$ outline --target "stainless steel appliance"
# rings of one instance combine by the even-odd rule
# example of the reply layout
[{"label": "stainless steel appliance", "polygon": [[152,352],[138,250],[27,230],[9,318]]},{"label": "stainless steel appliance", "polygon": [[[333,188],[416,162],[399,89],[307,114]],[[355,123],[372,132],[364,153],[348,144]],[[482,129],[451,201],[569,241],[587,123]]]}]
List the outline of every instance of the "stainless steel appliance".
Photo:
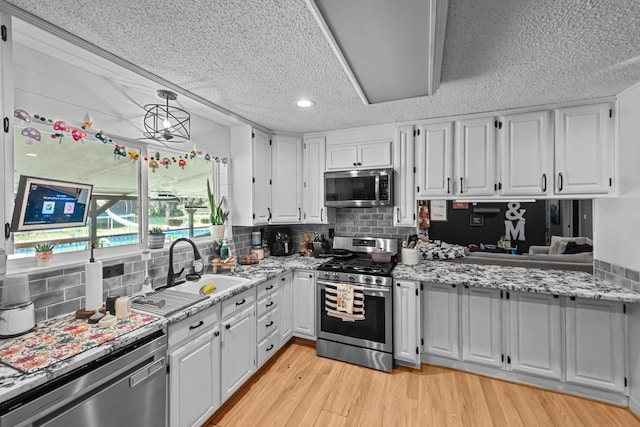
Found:
[{"label": "stainless steel appliance", "polygon": [[362,207],[389,206],[393,205],[393,169],[374,169],[370,170],[359,170],[332,172],[325,172],[324,176],[325,186],[325,205],[328,207]]},{"label": "stainless steel appliance", "polygon": [[167,418],[167,368],[165,359],[167,348],[167,336],[161,331],[156,331],[130,345],[96,360],[63,376],[0,404],[0,427],[11,426],[85,426],[102,427],[125,426],[165,426]]},{"label": "stainless steel appliance", "polygon": [[[393,343],[392,280],[391,273],[395,265],[395,255],[397,255],[397,239],[334,237],[334,258],[318,267],[316,321],[316,350],[318,355],[384,371],[391,371],[393,364]],[[353,284],[364,287],[364,320],[346,321],[329,315],[325,308],[326,287],[333,287],[341,283]],[[371,260],[370,253],[379,250],[390,251],[393,255],[390,263],[376,263]]]}]

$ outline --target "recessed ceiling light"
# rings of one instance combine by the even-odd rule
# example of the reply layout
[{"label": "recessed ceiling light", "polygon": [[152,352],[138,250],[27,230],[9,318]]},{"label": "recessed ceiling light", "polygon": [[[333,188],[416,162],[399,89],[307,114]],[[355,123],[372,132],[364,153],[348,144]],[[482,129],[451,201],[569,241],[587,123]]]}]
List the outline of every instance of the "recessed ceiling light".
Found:
[{"label": "recessed ceiling light", "polygon": [[307,108],[311,107],[315,105],[315,101],[311,100],[304,99],[297,101],[297,106],[303,108]]},{"label": "recessed ceiling light", "polygon": [[32,157],[36,157],[39,155],[35,153],[26,153],[26,156]]}]

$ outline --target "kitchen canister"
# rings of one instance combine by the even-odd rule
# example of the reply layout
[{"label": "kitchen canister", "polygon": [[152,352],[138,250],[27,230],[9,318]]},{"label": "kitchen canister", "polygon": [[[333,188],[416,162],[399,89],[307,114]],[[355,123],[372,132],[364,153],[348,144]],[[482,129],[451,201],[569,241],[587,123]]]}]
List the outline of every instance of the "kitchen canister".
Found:
[{"label": "kitchen canister", "polygon": [[116,299],[115,304],[115,314],[118,320],[130,318],[129,317],[131,314],[131,302],[129,297],[125,296],[124,297],[120,297]]},{"label": "kitchen canister", "polygon": [[402,264],[409,265],[414,265],[418,264],[419,259],[419,255],[418,251],[414,249],[404,248],[403,247],[401,254],[401,260]]},{"label": "kitchen canister", "polygon": [[262,244],[262,234],[260,231],[256,231],[251,233],[251,241],[253,246],[261,246]]}]

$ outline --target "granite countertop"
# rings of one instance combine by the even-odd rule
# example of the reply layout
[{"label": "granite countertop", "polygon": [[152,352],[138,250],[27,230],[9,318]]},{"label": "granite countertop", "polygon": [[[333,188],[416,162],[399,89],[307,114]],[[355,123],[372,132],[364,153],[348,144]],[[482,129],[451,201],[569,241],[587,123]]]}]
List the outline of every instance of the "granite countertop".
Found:
[{"label": "granite countertop", "polygon": [[398,264],[393,272],[393,277],[399,279],[430,282],[507,290],[559,295],[573,297],[620,301],[629,302],[640,302],[640,294],[631,290],[611,283],[584,272],[517,267],[455,263],[444,261],[422,261],[414,266]]},{"label": "granite countertop", "polygon": [[[198,312],[268,280],[295,269],[313,269],[327,260],[294,255],[286,257],[269,257],[257,264],[248,266],[237,266],[234,273],[223,270],[218,273],[250,279],[247,284],[228,292],[213,297],[192,306],[169,317],[162,317],[150,324],[67,359],[63,360],[37,372],[27,374],[8,366],[0,364],[0,404],[10,399],[59,377],[92,361],[102,356],[113,352],[157,330],[165,328],[170,324],[180,321]],[[47,325],[60,319],[61,317],[38,323],[37,328],[46,328]],[[74,322],[72,314],[68,314],[69,322]]]},{"label": "granite countertop", "polygon": [[[456,263],[444,261],[423,261],[414,266],[398,264],[393,272],[393,278],[519,291],[631,302],[640,302],[640,294],[594,277],[587,273],[568,271]],[[237,266],[234,273],[224,270],[218,273],[250,279],[248,283],[225,293],[211,297],[167,318],[160,318],[156,321],[139,329],[53,365],[36,373],[26,374],[4,365],[0,365],[0,403],[63,375],[89,362],[123,347],[156,330],[163,329],[200,311],[289,271],[300,269],[313,270],[327,260],[294,255],[287,257],[269,257],[258,264],[247,266]],[[47,321],[38,325],[46,326]]]}]

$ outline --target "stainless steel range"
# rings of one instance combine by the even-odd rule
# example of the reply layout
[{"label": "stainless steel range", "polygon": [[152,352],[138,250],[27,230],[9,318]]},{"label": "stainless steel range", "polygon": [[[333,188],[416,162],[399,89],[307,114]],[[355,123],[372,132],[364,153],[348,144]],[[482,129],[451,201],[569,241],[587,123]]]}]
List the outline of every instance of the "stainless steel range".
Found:
[{"label": "stainless steel range", "polygon": [[[391,273],[395,265],[395,257],[397,253],[397,239],[335,237],[333,245],[334,249],[334,258],[318,267],[317,292],[316,329],[317,336],[316,347],[317,355],[389,372],[393,368],[392,301],[392,280]],[[363,316],[346,316],[342,318],[332,314],[331,300],[327,306],[327,294],[332,295],[340,284],[351,284],[362,291],[364,311]],[[371,261],[371,253],[375,251],[386,251],[391,253],[391,262],[379,263]]]}]

